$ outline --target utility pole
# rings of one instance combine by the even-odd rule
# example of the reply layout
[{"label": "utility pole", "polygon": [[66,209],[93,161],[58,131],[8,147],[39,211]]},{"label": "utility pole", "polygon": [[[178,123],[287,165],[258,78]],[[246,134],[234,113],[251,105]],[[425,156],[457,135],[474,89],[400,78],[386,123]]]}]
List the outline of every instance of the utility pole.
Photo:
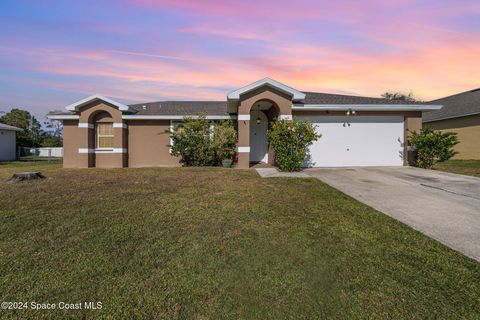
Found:
[{"label": "utility pole", "polygon": [[34,125],[33,120],[33,114],[30,114],[31,118],[30,119],[30,126],[32,142],[33,158],[32,156],[33,162],[35,162],[35,140],[34,140],[35,138],[33,129]]}]

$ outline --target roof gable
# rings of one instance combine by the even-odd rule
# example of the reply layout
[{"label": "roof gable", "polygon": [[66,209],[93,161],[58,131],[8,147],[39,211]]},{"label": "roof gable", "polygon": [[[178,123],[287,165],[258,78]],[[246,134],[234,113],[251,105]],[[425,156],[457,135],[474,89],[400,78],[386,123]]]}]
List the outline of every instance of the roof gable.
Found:
[{"label": "roof gable", "polygon": [[128,106],[118,102],[106,97],[96,94],[76,102],[65,107],[66,110],[71,111],[77,111],[82,107],[94,101],[99,100],[106,102],[116,107],[121,111],[128,111],[130,110]]},{"label": "roof gable", "polygon": [[234,91],[228,93],[227,98],[230,100],[239,100],[241,95],[261,87],[264,86],[269,86],[292,96],[292,100],[301,100],[305,99],[305,93],[304,93],[270,78],[266,78],[262,79]]}]

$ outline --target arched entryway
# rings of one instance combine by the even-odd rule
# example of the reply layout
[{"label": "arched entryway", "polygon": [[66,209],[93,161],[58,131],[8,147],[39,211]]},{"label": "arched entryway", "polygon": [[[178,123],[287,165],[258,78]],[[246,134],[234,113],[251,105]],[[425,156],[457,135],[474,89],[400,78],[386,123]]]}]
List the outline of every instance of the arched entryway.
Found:
[{"label": "arched entryway", "polygon": [[268,142],[267,132],[272,122],[277,120],[279,113],[279,108],[273,101],[264,99],[266,100],[259,100],[253,104],[250,110],[250,117],[249,140],[250,149],[249,162],[252,164],[263,162],[264,163],[273,163],[273,150],[270,150]]},{"label": "arched entryway", "polygon": [[[257,125],[257,119],[260,117],[260,123],[262,120],[262,116],[257,116],[257,111],[264,113],[268,121],[267,128],[277,119],[288,120],[292,120],[292,105],[293,101],[298,101],[305,98],[305,94],[267,78],[232,92],[228,96],[229,112],[237,111],[238,137],[237,154],[238,168],[248,168],[252,164],[251,160],[258,161],[265,149],[265,145],[263,142],[260,154],[257,158],[255,150],[251,159],[252,148],[256,148],[256,144],[252,139],[258,139],[258,131],[263,133],[266,139],[267,131],[264,126],[257,130],[249,128]],[[263,158],[270,165],[274,165],[274,153],[272,148],[268,145],[268,156]],[[257,137],[249,137],[252,131],[257,134]]]}]

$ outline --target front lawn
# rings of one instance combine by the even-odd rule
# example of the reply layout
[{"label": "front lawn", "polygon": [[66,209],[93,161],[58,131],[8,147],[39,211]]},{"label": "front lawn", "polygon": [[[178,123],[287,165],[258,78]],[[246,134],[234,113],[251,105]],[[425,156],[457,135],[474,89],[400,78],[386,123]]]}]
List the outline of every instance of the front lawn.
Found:
[{"label": "front lawn", "polygon": [[445,162],[439,163],[435,165],[434,169],[442,171],[454,173],[467,175],[476,176],[480,177],[480,160],[450,160]]},{"label": "front lawn", "polygon": [[[52,318],[81,317],[123,319],[145,318],[218,319],[372,319],[453,319],[478,318],[480,311],[480,264],[452,250],[314,179],[260,179],[254,171],[213,168],[85,169],[67,170],[55,165],[19,168],[12,164],[0,166],[0,300],[44,303],[101,301],[101,310],[60,310],[24,311],[0,310],[0,318]],[[49,179],[12,184],[5,181],[17,170],[41,170]]]}]

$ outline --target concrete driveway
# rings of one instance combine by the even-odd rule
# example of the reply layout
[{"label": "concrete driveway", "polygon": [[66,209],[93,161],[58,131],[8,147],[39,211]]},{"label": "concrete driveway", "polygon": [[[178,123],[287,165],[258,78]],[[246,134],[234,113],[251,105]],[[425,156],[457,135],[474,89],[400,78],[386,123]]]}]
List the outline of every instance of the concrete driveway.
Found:
[{"label": "concrete driveway", "polygon": [[450,247],[463,253],[468,256],[480,261],[480,178],[466,176],[408,167],[377,167],[373,168],[340,168],[308,169],[303,172],[324,182],[358,200],[400,221]]}]

